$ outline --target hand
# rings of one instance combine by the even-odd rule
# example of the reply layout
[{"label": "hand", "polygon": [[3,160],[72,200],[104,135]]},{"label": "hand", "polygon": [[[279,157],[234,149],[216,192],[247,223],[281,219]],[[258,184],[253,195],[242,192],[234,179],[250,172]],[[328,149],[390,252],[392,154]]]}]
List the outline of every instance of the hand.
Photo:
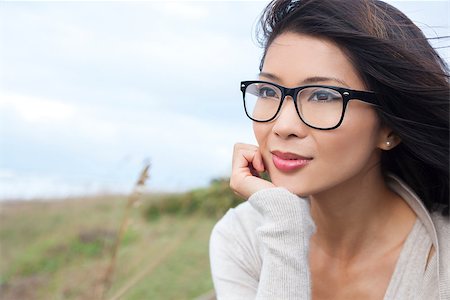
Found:
[{"label": "hand", "polygon": [[265,171],[263,159],[258,147],[253,145],[237,143],[234,147],[232,166],[232,174],[230,180],[230,187],[239,196],[247,199],[256,192],[263,189],[276,187],[270,182],[259,177],[259,174]]}]

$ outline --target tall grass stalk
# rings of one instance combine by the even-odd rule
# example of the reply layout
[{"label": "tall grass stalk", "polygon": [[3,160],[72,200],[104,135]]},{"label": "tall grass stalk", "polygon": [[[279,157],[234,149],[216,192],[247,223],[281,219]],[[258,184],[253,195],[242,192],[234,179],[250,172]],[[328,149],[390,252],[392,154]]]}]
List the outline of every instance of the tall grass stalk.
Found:
[{"label": "tall grass stalk", "polygon": [[114,274],[117,258],[117,254],[125,232],[128,224],[130,212],[134,204],[141,198],[143,190],[144,189],[146,180],[149,178],[149,174],[150,164],[146,163],[140,174],[132,192],[127,199],[127,203],[124,214],[114,245],[112,249],[111,258],[108,266],[106,270],[105,275],[102,281],[101,290],[99,293],[101,295],[101,299],[106,299],[106,296],[111,286],[112,280]]}]

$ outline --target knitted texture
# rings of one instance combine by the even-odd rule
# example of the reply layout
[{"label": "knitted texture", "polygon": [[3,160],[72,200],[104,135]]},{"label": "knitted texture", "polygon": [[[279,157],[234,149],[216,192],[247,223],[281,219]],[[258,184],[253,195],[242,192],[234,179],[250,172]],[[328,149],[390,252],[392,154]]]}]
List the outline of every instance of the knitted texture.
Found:
[{"label": "knitted texture", "polygon": [[255,230],[257,238],[264,246],[263,262],[256,299],[311,299],[311,277],[309,269],[309,242],[312,235],[315,231],[315,226],[310,215],[310,208],[308,202],[282,188],[272,188],[253,194],[247,201],[264,217],[264,224]]}]

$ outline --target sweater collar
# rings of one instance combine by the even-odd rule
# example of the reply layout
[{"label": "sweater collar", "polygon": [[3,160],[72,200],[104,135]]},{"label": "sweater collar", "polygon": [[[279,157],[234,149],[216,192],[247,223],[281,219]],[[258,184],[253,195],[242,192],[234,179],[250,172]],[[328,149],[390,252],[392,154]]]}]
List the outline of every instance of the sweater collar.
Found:
[{"label": "sweater collar", "polygon": [[390,174],[387,181],[388,186],[401,196],[413,210],[422,223],[426,229],[432,242],[436,252],[435,252],[437,263],[438,268],[437,273],[437,277],[439,284],[440,290],[439,292],[441,300],[441,277],[442,267],[440,263],[440,250],[438,237],[437,233],[436,228],[432,220],[431,215],[425,207],[423,203],[414,191],[405,183],[401,179],[394,175]]},{"label": "sweater collar", "polygon": [[401,179],[394,175],[390,174],[388,178],[388,186],[390,187],[403,198],[416,214],[425,227],[429,235],[436,250],[438,250],[438,239],[436,229],[433,222],[430,214],[425,207],[423,203],[413,190],[405,183]]}]

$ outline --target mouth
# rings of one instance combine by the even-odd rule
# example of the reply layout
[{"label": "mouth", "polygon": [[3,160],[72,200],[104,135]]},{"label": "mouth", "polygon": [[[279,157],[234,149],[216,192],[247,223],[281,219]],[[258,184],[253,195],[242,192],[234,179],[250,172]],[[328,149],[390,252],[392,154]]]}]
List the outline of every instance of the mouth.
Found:
[{"label": "mouth", "polygon": [[272,151],[272,160],[276,168],[281,171],[286,172],[291,172],[307,166],[313,158],[311,157],[307,157],[292,153],[288,153],[279,151]]}]

